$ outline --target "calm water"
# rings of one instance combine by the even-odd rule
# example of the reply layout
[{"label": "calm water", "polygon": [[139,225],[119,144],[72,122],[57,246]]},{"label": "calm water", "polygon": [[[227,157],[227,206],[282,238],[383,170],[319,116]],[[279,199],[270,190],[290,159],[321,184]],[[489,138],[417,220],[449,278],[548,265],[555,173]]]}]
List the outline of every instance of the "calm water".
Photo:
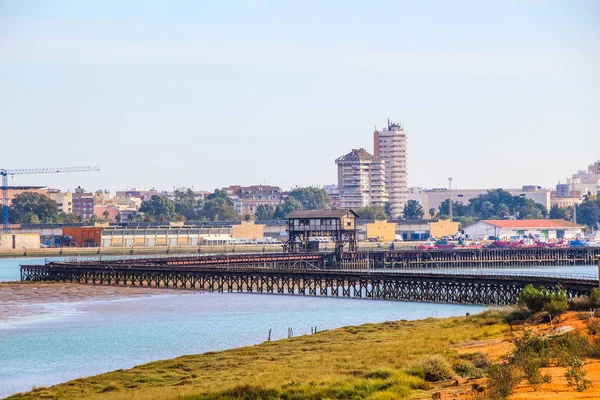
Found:
[{"label": "calm water", "polygon": [[[319,330],[366,323],[403,319],[419,319],[433,316],[446,317],[481,311],[485,307],[456,305],[385,301],[377,301],[249,294],[212,294],[196,292],[191,294],[161,294],[140,298],[53,304],[51,314],[32,319],[0,323],[0,397],[30,389],[33,385],[46,386],[76,378],[133,366],[154,360],[256,344],[266,340],[269,329],[273,329],[272,339],[286,337],[288,327],[292,327],[296,336],[310,333],[311,326],[317,326]],[[14,280],[19,278],[18,264],[43,262],[43,259],[0,259],[0,280]],[[575,267],[527,268],[522,270],[550,273],[579,273],[590,274],[597,273],[597,266]]]}]

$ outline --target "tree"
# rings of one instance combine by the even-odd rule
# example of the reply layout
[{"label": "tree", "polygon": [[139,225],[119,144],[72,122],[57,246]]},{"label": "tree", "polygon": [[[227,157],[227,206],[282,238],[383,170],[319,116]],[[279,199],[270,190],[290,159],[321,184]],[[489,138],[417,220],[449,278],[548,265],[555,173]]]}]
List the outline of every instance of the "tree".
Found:
[{"label": "tree", "polygon": [[547,289],[543,288],[537,289],[533,285],[529,284],[523,288],[519,294],[518,299],[518,303],[526,306],[529,310],[534,311],[541,311],[543,308],[545,300],[545,296],[544,293]]},{"label": "tree", "polygon": [[405,220],[414,219],[419,219],[423,218],[424,214],[423,208],[419,202],[415,200],[408,200],[404,207],[403,212],[403,216]]},{"label": "tree", "polygon": [[104,220],[107,221],[108,221],[110,214],[108,210],[106,210],[103,212]]},{"label": "tree", "polygon": [[35,213],[31,212],[27,212],[22,216],[21,221],[23,223],[30,223],[35,224],[40,223],[40,219],[39,218]]},{"label": "tree", "polygon": [[170,221],[176,216],[174,203],[166,197],[154,195],[148,200],[143,201],[140,207],[139,211],[143,213],[147,219],[158,221]]},{"label": "tree", "polygon": [[249,222],[254,220],[254,216],[252,214],[248,213],[246,214],[245,214],[243,219],[245,220],[243,221]]},{"label": "tree", "polygon": [[388,201],[388,202],[385,203],[384,209],[386,216],[387,214],[387,219],[391,219],[393,218],[392,211],[392,203]]},{"label": "tree", "polygon": [[12,223],[19,223],[28,222],[32,220],[36,220],[33,216],[37,217],[38,222],[52,222],[59,214],[57,203],[53,200],[46,196],[35,192],[24,192],[16,195],[12,200],[9,212],[9,221]]},{"label": "tree", "polygon": [[600,197],[596,195],[586,195],[582,203],[576,207],[577,211],[577,222],[588,226],[592,229],[598,229],[600,226]]},{"label": "tree", "polygon": [[211,221],[239,221],[240,217],[235,208],[234,202],[227,196],[225,192],[217,189],[214,193],[208,196],[204,203],[200,214],[201,218]]},{"label": "tree", "polygon": [[435,215],[435,208],[430,208],[429,210],[429,214],[430,218],[433,218]]},{"label": "tree", "polygon": [[386,220],[387,220],[387,215],[385,211],[384,207],[380,206],[372,205],[374,206],[368,206],[362,207],[356,210],[354,210],[358,215],[361,219]]},{"label": "tree", "polygon": [[174,200],[175,212],[183,216],[187,220],[195,220],[199,219],[199,211],[202,207],[202,203],[200,200],[196,200],[195,194],[190,188],[184,191],[175,190],[174,195]]},{"label": "tree", "polygon": [[330,204],[331,200],[327,192],[323,189],[310,187],[300,188],[294,190],[290,192],[289,196],[293,197],[299,201],[302,205],[303,209],[310,210],[326,209],[330,209]]},{"label": "tree", "polygon": [[258,205],[255,211],[255,216],[257,220],[261,221],[265,221],[273,219],[273,215],[275,210],[272,206],[265,204],[262,204]]},{"label": "tree", "polygon": [[553,204],[549,212],[549,218],[552,219],[561,219],[566,220],[570,219],[571,215],[571,213],[569,209],[560,207],[556,204]]},{"label": "tree", "polygon": [[275,219],[285,219],[288,214],[296,210],[300,210],[304,209],[303,205],[296,198],[292,196],[287,196],[281,205],[276,206],[273,217]]}]

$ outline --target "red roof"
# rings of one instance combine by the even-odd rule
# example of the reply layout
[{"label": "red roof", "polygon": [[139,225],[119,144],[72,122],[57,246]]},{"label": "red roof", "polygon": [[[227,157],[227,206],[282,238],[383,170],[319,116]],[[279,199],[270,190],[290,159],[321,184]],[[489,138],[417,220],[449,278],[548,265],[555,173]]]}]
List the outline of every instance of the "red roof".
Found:
[{"label": "red roof", "polygon": [[557,219],[532,219],[530,220],[483,220],[481,221],[497,227],[502,228],[576,228],[581,226],[565,220]]}]

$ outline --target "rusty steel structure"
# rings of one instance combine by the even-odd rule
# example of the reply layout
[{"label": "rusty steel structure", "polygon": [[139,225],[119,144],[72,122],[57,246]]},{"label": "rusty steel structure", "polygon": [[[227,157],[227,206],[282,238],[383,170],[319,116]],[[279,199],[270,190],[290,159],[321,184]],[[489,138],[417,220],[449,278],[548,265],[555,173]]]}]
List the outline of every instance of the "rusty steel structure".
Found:
[{"label": "rusty steel structure", "polygon": [[[358,216],[354,211],[345,209],[339,209],[335,210],[299,210],[291,212],[287,217],[288,223],[288,239],[284,246],[284,251],[292,252],[318,250],[318,242],[314,242],[313,239],[324,237],[329,238],[334,244],[334,251],[337,261],[341,259],[345,250],[349,252],[355,252],[357,249],[357,235],[356,220]],[[311,245],[311,243],[317,244],[314,249]]]},{"label": "rusty steel structure", "polygon": [[348,267],[369,265],[375,268],[409,269],[414,268],[507,268],[514,267],[576,265],[593,265],[600,256],[600,247],[567,247],[565,248],[535,248],[505,249],[491,248],[417,250],[363,251],[352,253],[346,253],[342,259],[341,264]]},{"label": "rusty steel structure", "polygon": [[[88,260],[48,262],[44,265],[21,265],[21,279],[25,281],[55,281],[97,285],[192,289],[219,292],[265,293],[352,298],[497,305],[514,304],[521,289],[528,284],[544,286],[554,291],[557,286],[566,290],[570,297],[586,295],[599,284],[597,278],[581,276],[547,276],[531,274],[512,274],[501,268],[495,273],[448,271],[443,272],[434,268],[416,270],[398,268],[382,269],[357,264],[353,269],[342,270],[340,265],[331,265],[332,253],[281,253],[277,254],[248,254],[208,256],[153,258],[110,260]],[[375,257],[382,257],[382,253],[369,253]],[[346,253],[347,258],[353,254]]]}]

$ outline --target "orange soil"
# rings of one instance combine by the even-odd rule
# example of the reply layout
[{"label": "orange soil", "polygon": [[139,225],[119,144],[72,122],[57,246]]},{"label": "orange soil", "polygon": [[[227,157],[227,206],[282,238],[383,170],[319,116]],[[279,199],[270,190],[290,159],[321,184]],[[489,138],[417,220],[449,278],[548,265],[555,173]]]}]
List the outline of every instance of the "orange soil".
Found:
[{"label": "orange soil", "polygon": [[[579,392],[568,386],[565,376],[566,368],[555,366],[542,368],[542,373],[551,375],[551,382],[539,385],[536,390],[524,379],[517,386],[514,393],[508,398],[512,400],[525,400],[600,399],[600,360],[586,358],[584,368],[588,372],[587,377],[592,383],[592,388]],[[461,354],[465,353],[482,352],[488,355],[492,362],[502,360],[514,347],[512,337],[518,336],[525,330],[530,330],[536,332],[551,332],[551,326],[547,323],[534,326],[522,326],[516,327],[514,332],[501,339],[495,339],[463,344],[454,350]],[[441,391],[442,399],[461,399],[465,400],[473,398],[474,392],[471,386],[474,382],[484,386],[487,379],[470,380],[460,379],[458,386],[446,387]],[[569,312],[564,316],[562,322],[554,324],[554,328],[562,326],[570,326],[582,333],[587,334],[587,328],[585,322],[576,318],[576,312]]]}]

